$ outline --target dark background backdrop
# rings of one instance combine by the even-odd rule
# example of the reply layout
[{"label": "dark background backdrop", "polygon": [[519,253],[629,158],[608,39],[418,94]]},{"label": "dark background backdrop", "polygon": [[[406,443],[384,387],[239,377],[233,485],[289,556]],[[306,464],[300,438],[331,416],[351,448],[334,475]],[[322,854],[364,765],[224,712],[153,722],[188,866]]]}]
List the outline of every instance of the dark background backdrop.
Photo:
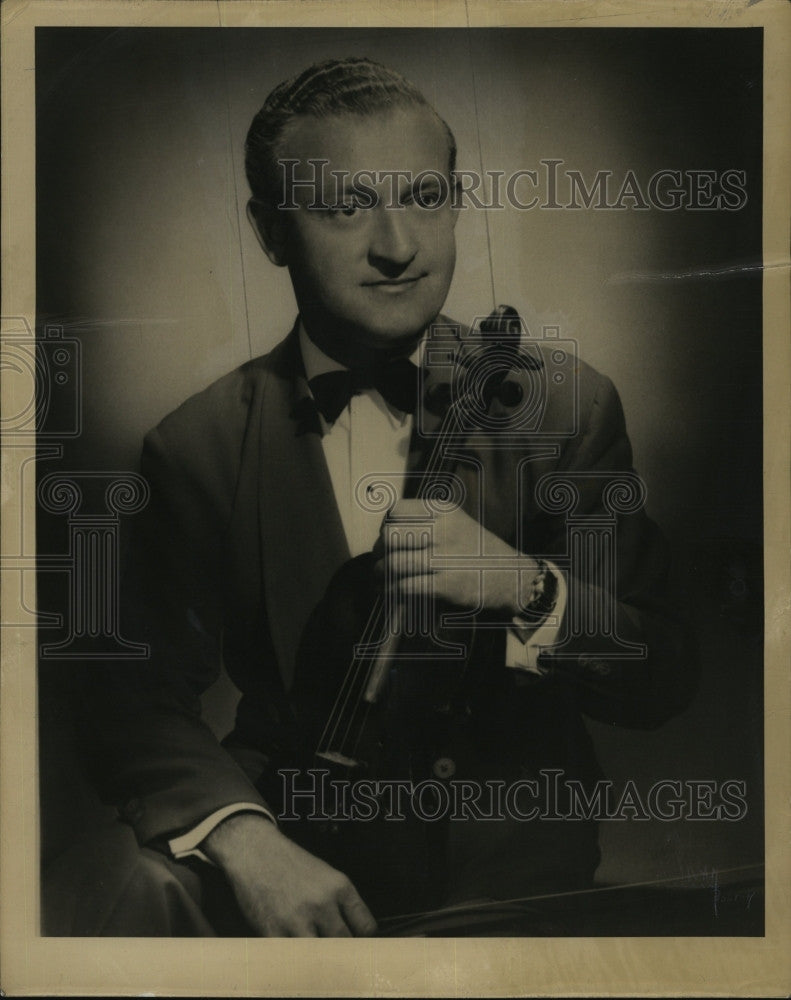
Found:
[{"label": "dark background backdrop", "polygon": [[[347,54],[368,55],[395,67],[417,83],[457,134],[460,167],[478,169],[478,132],[485,168],[511,172],[553,157],[591,181],[598,169],[612,170],[616,183],[631,168],[644,184],[657,169],[746,170],[748,205],[738,212],[572,211],[489,212],[496,300],[516,305],[536,336],[546,324],[579,341],[580,356],[611,376],[621,392],[638,470],[648,485],[648,509],[675,543],[677,586],[698,629],[704,670],[700,694],[688,711],[655,733],[632,732],[591,724],[604,769],[618,783],[632,777],[643,790],[661,778],[743,779],[748,785],[749,812],[743,822],[604,823],[602,880],[639,881],[749,865],[762,859],[762,587],[761,255],[762,33],[760,29],[620,29],[428,30],[406,29],[37,29],[37,301],[40,323],[59,322],[82,344],[83,433],[65,443],[62,460],[41,460],[39,472],[135,469],[143,433],[194,391],[282,339],[296,314],[287,274],[266,262],[244,218],[243,140],[250,120],[274,84],[319,59]],[[53,861],[76,837],[107,817],[82,779],[73,753],[70,702],[72,666],[55,661],[40,666],[40,747],[43,861]],[[445,311],[465,322],[492,308],[484,213],[467,211],[458,225],[459,262]],[[229,729],[235,693],[225,679],[206,698],[207,717],[220,734]],[[38,597],[42,610],[64,610],[64,574],[41,572]],[[65,551],[65,520],[40,516],[39,552]],[[57,641],[57,630],[46,629],[40,638]]]}]

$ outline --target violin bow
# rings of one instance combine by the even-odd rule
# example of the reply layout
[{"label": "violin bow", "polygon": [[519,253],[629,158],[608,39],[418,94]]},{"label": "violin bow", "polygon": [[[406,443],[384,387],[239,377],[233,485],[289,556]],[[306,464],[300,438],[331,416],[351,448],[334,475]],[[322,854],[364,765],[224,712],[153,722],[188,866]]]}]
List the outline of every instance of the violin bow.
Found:
[{"label": "violin bow", "polygon": [[617,898],[617,893],[631,890],[670,887],[677,884],[691,883],[689,889],[718,889],[720,876],[751,872],[762,875],[766,867],[761,861],[751,864],[703,871],[686,875],[672,876],[635,882],[600,885],[584,889],[534,894],[503,899],[481,899],[434,909],[390,916],[379,919],[379,936],[403,936],[403,932],[415,927],[428,920],[438,921],[450,918],[468,918],[472,920],[490,914],[496,921],[497,917],[530,913],[530,904],[561,900],[577,901],[590,899],[595,896],[609,895]]}]

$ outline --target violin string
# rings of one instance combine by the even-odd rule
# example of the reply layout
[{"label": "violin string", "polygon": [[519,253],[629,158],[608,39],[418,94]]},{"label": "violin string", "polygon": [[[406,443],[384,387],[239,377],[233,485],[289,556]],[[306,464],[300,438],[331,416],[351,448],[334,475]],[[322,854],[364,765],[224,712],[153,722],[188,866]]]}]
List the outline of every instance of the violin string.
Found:
[{"label": "violin string", "polygon": [[[375,655],[375,649],[372,654],[367,652],[360,656],[354,655],[357,662],[355,679],[359,679],[360,674],[364,672],[360,685],[354,698],[345,731],[340,743],[341,748],[345,747],[352,738],[351,734],[357,713],[363,708],[364,718],[359,727],[356,738],[353,742],[349,756],[353,758],[359,744],[367,717],[366,707],[370,705],[365,700],[365,693],[372,668]],[[381,636],[383,630],[382,623],[384,603],[380,598],[375,605],[375,623],[371,630],[371,634],[363,636],[364,644],[366,648],[371,644],[369,640],[373,638],[374,634]]]},{"label": "violin string", "polygon": [[[367,666],[361,690],[357,702],[352,708],[352,714],[346,726],[346,732],[340,746],[344,744],[348,737],[360,699],[366,690],[375,662],[375,649],[372,655],[354,655],[348,669],[319,742],[319,750],[327,737],[330,744],[336,741],[339,730],[343,724],[343,715],[351,701],[353,689],[362,669]],[[451,429],[449,425],[455,421],[455,414],[462,400],[453,402],[447,412],[440,428],[428,463],[422,475],[418,493],[419,498],[423,496],[434,474],[434,468],[442,461],[443,439]],[[380,597],[376,602],[370,614],[360,643],[364,648],[373,645],[373,638],[382,634],[380,625],[384,610],[384,600]],[[365,718],[354,742],[355,750],[359,743],[368,713],[366,709]],[[368,710],[371,704],[365,702]]]},{"label": "violin string", "polygon": [[[355,654],[347,670],[331,710],[320,739],[318,749],[320,750],[326,738],[329,749],[337,733],[356,678],[356,673],[359,668],[359,658]],[[362,643],[375,627],[377,616],[377,608],[375,604],[370,613],[361,638]]]},{"label": "violin string", "polygon": [[[361,654],[355,653],[336,701],[322,735],[322,744],[332,723],[332,729],[327,742],[327,749],[331,749],[333,744],[341,752],[349,739],[356,713],[364,706],[366,719],[362,722],[352,750],[352,756],[358,746],[371,704],[364,701],[364,695],[373,666],[373,658],[369,652]],[[378,598],[370,615],[359,645],[365,649],[375,647],[374,636],[381,634],[381,623],[383,611],[383,601]],[[337,736],[345,722],[345,731],[342,737]],[[360,681],[363,670],[365,670],[361,685],[356,683]]]},{"label": "violin string", "polygon": [[430,917],[441,916],[462,915],[466,912],[479,912],[485,910],[493,910],[510,905],[514,906],[533,902],[546,901],[563,898],[575,898],[628,889],[634,889],[704,878],[709,880],[718,876],[740,872],[764,869],[764,864],[760,862],[750,864],[683,875],[626,883],[552,893],[547,893],[497,900],[493,899],[470,903],[462,903],[432,910],[421,911],[382,918],[379,922],[380,926],[394,924],[401,922],[412,922]]},{"label": "violin string", "polygon": [[[360,722],[357,734],[350,754],[344,755],[353,757],[359,744],[372,705],[363,698],[373,669],[376,648],[382,641],[374,642],[375,637],[381,636],[383,626],[384,602],[380,597],[375,604],[359,644],[366,651],[362,654],[355,653],[349,668],[343,687],[345,691],[343,702],[339,707],[340,693],[324,731],[322,741],[332,721],[333,715],[337,716],[333,725],[327,749],[333,744],[342,753],[352,737],[352,729],[357,713],[362,709],[364,717]],[[340,738],[338,733],[345,723],[345,731]]]},{"label": "violin string", "polygon": [[[342,753],[350,738],[357,713],[363,708],[362,718],[353,741],[351,755],[352,759],[359,745],[372,705],[363,698],[376,662],[376,649],[372,654],[354,655],[345,676],[319,741],[316,752],[326,752],[336,749]],[[461,429],[461,415],[472,402],[472,392],[468,391],[452,401],[444,416],[428,461],[422,473],[416,497],[425,500],[440,467],[447,456],[447,438]],[[363,648],[370,646],[375,636],[381,637],[384,600],[379,596],[373,607],[361,640]],[[343,735],[339,741],[339,732],[345,727]],[[363,672],[362,685],[357,684]]]},{"label": "violin string", "polygon": [[[451,430],[449,425],[454,422],[454,410],[453,405],[445,415],[429,460],[423,473],[417,493],[418,498],[423,498],[426,491],[434,474],[434,467],[441,462],[444,448],[443,439]],[[371,702],[365,702],[363,716],[354,741],[352,752],[352,757],[356,753],[370,712]],[[362,690],[366,690],[375,665],[376,652],[369,659],[368,668]],[[379,615],[380,619],[384,610],[384,602],[380,600],[376,605],[382,605]],[[347,739],[351,726],[351,721],[346,733]]]},{"label": "violin string", "polygon": [[[355,654],[347,670],[319,742],[319,751],[326,738],[327,742],[326,750],[331,748],[337,737],[337,733],[343,722],[343,715],[347,708],[361,668],[365,661],[365,657]],[[377,629],[379,620],[381,616],[380,602],[377,601],[371,611],[360,641],[363,646],[367,645]]]},{"label": "violin string", "polygon": [[[425,500],[426,495],[432,484],[438,468],[447,457],[447,446],[444,439],[460,428],[459,410],[463,412],[465,406],[469,404],[467,393],[463,396],[452,402],[446,413],[440,428],[432,451],[421,478],[417,491],[417,498]],[[368,701],[365,705],[364,714],[353,747],[351,757],[355,755],[367,722],[372,704]],[[369,679],[374,668],[375,656],[371,659],[363,690],[367,689]]]},{"label": "violin string", "polygon": [[[471,37],[471,29],[469,5],[469,0],[465,0],[465,11],[467,28],[466,35],[472,90],[479,166],[482,183],[484,174],[483,155],[480,125],[478,94]],[[490,287],[492,300],[492,309],[497,308],[490,227],[488,209],[483,209],[485,228]]]},{"label": "violin string", "polygon": [[[373,655],[354,656],[348,669],[320,739],[317,752],[324,752],[333,749],[333,744],[341,752],[349,739],[355,716],[361,706],[362,697],[367,687],[375,662],[375,651]],[[422,475],[418,491],[418,498],[424,498],[439,465],[443,461],[444,438],[459,427],[458,411],[463,407],[466,397],[454,400],[445,415],[429,460]],[[374,635],[381,632],[380,625],[384,609],[384,601],[379,597],[372,610],[361,640],[363,647],[369,646]],[[338,740],[338,734],[345,721],[344,716],[352,700],[357,681],[364,667],[367,667],[363,681],[351,709],[342,739]],[[371,703],[363,702],[363,716],[353,744],[352,757],[358,748],[370,710]]]},{"label": "violin string", "polygon": [[[362,736],[365,730],[372,705],[372,703],[363,701],[363,716],[359,724],[356,737],[352,746],[350,756],[354,759],[356,756]],[[370,669],[369,674],[370,677]]]}]

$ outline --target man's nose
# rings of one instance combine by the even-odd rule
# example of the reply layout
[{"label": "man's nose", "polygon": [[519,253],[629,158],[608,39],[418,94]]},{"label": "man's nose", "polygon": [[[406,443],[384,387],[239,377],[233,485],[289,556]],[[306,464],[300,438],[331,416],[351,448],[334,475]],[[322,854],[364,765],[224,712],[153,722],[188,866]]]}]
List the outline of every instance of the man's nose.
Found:
[{"label": "man's nose", "polygon": [[371,263],[383,270],[402,270],[410,263],[417,253],[417,242],[411,226],[406,209],[380,205],[379,210],[374,212],[375,220],[369,246],[369,258]]}]

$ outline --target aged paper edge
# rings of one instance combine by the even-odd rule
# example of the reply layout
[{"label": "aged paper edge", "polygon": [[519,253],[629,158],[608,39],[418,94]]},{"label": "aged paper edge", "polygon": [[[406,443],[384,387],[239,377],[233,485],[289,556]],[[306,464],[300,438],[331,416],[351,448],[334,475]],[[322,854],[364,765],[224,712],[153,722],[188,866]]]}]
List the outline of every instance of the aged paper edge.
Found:
[{"label": "aged paper edge", "polygon": [[[451,996],[586,995],[785,996],[791,992],[791,880],[789,843],[791,796],[791,695],[787,678],[789,655],[789,447],[791,435],[791,331],[789,292],[789,240],[791,153],[787,97],[791,90],[791,6],[783,0],[633,3],[567,0],[438,2],[284,0],[205,3],[199,0],[12,2],[2,4],[2,315],[35,318],[34,29],[36,25],[214,26],[373,26],[765,27],[764,99],[764,464],[766,608],[766,934],[764,938],[431,939],[330,941],[283,940],[71,939],[39,937],[35,635],[29,629],[2,630],[2,701],[0,705],[0,948],[0,986],[7,995]],[[6,491],[32,448],[3,450],[2,540],[4,552],[21,526],[34,524],[33,497]],[[2,391],[4,413],[15,413],[13,393]]]}]

